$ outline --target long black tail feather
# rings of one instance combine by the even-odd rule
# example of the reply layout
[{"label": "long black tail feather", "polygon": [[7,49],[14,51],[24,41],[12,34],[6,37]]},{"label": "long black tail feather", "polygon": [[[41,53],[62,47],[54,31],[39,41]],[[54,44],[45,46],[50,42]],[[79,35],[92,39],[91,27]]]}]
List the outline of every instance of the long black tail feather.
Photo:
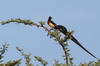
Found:
[{"label": "long black tail feather", "polygon": [[85,48],[80,44],[74,36],[70,36],[73,38],[70,39],[83,49],[92,56],[97,59],[99,59],[91,53]]},{"label": "long black tail feather", "polygon": [[[71,40],[74,42],[84,50],[88,53],[95,58],[99,60],[98,58],[91,53],[79,43],[77,39],[73,36],[71,36]],[[58,25],[58,30],[62,32],[63,34],[67,36],[67,32],[68,32],[66,28],[64,26],[60,25]]]}]

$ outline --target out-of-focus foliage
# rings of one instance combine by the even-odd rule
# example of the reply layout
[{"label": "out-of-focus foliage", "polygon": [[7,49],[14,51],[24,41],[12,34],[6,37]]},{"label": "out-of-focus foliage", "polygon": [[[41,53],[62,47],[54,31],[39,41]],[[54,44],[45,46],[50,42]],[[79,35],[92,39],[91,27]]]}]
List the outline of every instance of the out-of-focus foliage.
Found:
[{"label": "out-of-focus foliage", "polygon": [[1,45],[3,46],[0,48],[0,62],[3,62],[2,58],[4,58],[4,56],[3,55],[8,48],[9,44],[5,44],[7,43]]},{"label": "out-of-focus foliage", "polygon": [[41,62],[42,65],[45,66],[49,63],[48,62],[44,60],[40,57],[39,56],[35,56],[33,57],[37,59],[35,60],[39,60],[37,61]]},{"label": "out-of-focus foliage", "polygon": [[32,59],[30,58],[31,54],[25,54],[23,50],[24,49],[21,49],[18,47],[15,48],[22,54],[23,57],[24,55],[25,63],[26,65],[29,66],[33,66],[33,64],[31,62]]}]

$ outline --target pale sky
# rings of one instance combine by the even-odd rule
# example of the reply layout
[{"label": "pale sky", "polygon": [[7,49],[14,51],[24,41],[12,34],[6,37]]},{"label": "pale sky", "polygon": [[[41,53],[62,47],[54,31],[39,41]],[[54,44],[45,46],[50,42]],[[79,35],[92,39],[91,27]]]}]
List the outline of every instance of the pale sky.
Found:
[{"label": "pale sky", "polygon": [[[58,24],[64,25],[69,31],[74,30],[74,36],[78,39],[80,43],[92,53],[99,58],[100,58],[100,52],[99,54],[100,46],[100,23],[100,0],[40,0],[42,1],[38,0],[0,0],[0,22],[3,21],[5,21],[11,18],[15,18],[28,19],[37,23],[40,21],[44,21],[47,22],[48,16],[52,16],[54,22]],[[34,60],[33,56],[39,56],[48,61],[49,62],[49,66],[53,65],[54,61],[54,58],[59,60],[62,63],[64,63],[62,56],[64,54],[60,45],[52,39],[50,39],[47,35],[46,37],[47,33],[44,29],[35,27],[33,26],[27,26],[20,24],[11,23],[11,24],[4,25],[0,25],[0,44],[4,44],[5,42],[9,44],[11,44],[10,45],[7,52],[4,54],[5,58],[4,57],[5,62],[12,60],[16,60],[24,57],[16,50],[17,45],[25,51],[25,53],[32,53],[33,63],[35,65],[40,63]],[[69,45],[70,44],[68,48],[71,49],[70,54],[71,52],[71,57],[74,57],[74,61],[73,62],[77,65],[79,65],[79,63],[82,63],[90,61],[97,61],[96,59],[91,56],[78,46],[74,43],[71,41],[69,41]],[[49,28],[50,28],[47,24],[45,25]],[[23,63],[25,62],[23,61],[22,61]],[[23,66],[25,64],[21,65]]]}]

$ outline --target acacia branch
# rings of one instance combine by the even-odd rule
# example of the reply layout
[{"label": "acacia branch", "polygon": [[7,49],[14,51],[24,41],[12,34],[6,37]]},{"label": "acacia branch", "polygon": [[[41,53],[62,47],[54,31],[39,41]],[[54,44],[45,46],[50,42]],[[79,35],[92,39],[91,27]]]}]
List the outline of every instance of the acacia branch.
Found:
[{"label": "acacia branch", "polygon": [[34,25],[35,26],[44,28],[46,31],[49,31],[47,32],[51,34],[49,35],[53,37],[57,40],[55,41],[59,41],[58,42],[62,47],[65,54],[66,59],[66,63],[68,66],[68,54],[65,44],[64,46],[64,42],[67,42],[65,41],[69,38],[67,38],[62,41],[60,37],[59,32],[57,33],[58,32],[54,30],[54,32],[50,32],[52,31],[46,27],[44,27],[44,23],[42,22],[39,23],[41,24],[37,24],[30,20],[23,20],[19,18],[15,19],[11,19],[6,21],[1,22],[2,26],[3,25],[11,23],[15,23],[14,22],[19,24],[20,23],[24,24],[25,25],[33,26]]}]

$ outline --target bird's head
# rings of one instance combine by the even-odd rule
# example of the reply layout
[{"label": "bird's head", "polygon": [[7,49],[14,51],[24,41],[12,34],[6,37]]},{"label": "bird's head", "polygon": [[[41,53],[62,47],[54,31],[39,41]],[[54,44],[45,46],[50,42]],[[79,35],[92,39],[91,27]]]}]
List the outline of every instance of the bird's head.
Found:
[{"label": "bird's head", "polygon": [[53,17],[49,16],[48,20],[51,20],[52,18]]}]

